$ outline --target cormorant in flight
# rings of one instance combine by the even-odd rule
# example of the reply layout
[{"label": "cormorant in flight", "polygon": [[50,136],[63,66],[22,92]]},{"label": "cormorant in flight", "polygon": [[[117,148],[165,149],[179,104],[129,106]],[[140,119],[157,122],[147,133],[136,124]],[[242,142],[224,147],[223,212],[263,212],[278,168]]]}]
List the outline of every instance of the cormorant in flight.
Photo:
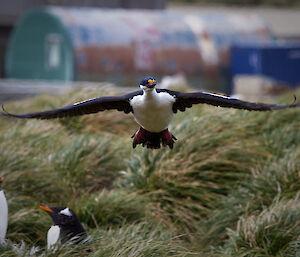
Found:
[{"label": "cormorant in flight", "polygon": [[48,119],[69,117],[87,114],[95,113],[106,110],[115,110],[122,111],[126,113],[132,113],[136,121],[140,126],[139,130],[133,135],[133,149],[139,144],[148,148],[160,148],[161,144],[172,149],[176,139],[174,135],[169,132],[168,128],[173,116],[178,110],[183,112],[186,108],[190,108],[195,104],[206,104],[223,107],[241,109],[252,111],[268,111],[284,109],[288,108],[299,107],[300,103],[295,103],[290,105],[278,104],[253,103],[219,95],[202,92],[189,92],[185,93],[166,89],[159,89],[155,88],[156,84],[156,80],[152,77],[146,77],[140,83],[141,90],[120,96],[106,96],[87,100],[60,108],[51,110],[21,114],[12,114],[7,112],[3,109],[2,116],[22,118]]}]

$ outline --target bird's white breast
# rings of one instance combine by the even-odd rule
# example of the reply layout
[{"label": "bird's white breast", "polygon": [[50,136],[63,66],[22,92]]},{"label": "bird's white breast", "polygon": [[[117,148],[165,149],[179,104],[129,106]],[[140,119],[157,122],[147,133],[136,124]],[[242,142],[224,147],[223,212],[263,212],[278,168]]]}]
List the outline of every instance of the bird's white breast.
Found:
[{"label": "bird's white breast", "polygon": [[1,190],[0,193],[0,243],[4,241],[5,239],[7,229],[8,219],[8,210],[7,203],[3,190]]},{"label": "bird's white breast", "polygon": [[175,103],[175,98],[166,92],[162,92],[158,93],[154,90],[151,92],[146,92],[142,95],[135,96],[130,102],[133,109],[133,114],[136,121],[140,125],[145,129],[151,132],[160,132],[167,128],[173,117],[173,112],[172,108],[174,101]]},{"label": "bird's white breast", "polygon": [[50,229],[48,230],[47,237],[47,248],[50,249],[52,245],[56,244],[58,242],[60,235],[60,227],[57,225],[52,225]]}]

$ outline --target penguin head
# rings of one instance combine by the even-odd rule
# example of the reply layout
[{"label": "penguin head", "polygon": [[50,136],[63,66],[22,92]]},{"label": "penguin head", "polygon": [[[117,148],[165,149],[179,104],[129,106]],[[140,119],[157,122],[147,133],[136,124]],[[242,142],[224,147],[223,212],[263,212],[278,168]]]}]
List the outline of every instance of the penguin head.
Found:
[{"label": "penguin head", "polygon": [[56,225],[59,226],[62,232],[70,238],[80,234],[85,234],[85,231],[75,213],[73,210],[67,207],[48,207],[47,205],[41,204],[39,207],[43,210],[47,212],[52,219],[54,224],[52,225]]},{"label": "penguin head", "polygon": [[140,83],[140,88],[144,90],[153,90],[156,85],[157,84],[155,79],[152,77],[146,77],[142,79]]},{"label": "penguin head", "polygon": [[2,182],[6,179],[4,177],[0,177],[0,191],[2,187]]}]

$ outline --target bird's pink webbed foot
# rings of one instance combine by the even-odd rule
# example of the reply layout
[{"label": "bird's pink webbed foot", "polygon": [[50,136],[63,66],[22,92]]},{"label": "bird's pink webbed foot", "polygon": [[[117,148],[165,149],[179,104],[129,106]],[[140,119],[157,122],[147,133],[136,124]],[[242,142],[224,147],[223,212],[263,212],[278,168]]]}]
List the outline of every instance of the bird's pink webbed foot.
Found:
[{"label": "bird's pink webbed foot", "polygon": [[133,140],[133,148],[135,148],[138,144],[142,144],[143,148],[145,145],[147,148],[154,149],[158,149],[161,147],[161,143],[164,147],[168,145],[170,149],[172,149],[176,139],[174,135],[173,135],[166,129],[162,131],[157,133],[155,132],[150,132],[141,127],[140,127],[138,131],[131,137],[135,138]]}]

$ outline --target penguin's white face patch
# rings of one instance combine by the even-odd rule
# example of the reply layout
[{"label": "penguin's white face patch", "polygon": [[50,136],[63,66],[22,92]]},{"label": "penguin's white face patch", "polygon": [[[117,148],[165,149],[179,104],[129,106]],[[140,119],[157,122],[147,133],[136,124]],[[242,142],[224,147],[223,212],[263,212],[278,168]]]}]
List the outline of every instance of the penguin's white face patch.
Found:
[{"label": "penguin's white face patch", "polygon": [[60,211],[59,214],[62,214],[70,217],[71,215],[72,217],[72,214],[69,209],[70,208],[65,208],[65,209]]}]

